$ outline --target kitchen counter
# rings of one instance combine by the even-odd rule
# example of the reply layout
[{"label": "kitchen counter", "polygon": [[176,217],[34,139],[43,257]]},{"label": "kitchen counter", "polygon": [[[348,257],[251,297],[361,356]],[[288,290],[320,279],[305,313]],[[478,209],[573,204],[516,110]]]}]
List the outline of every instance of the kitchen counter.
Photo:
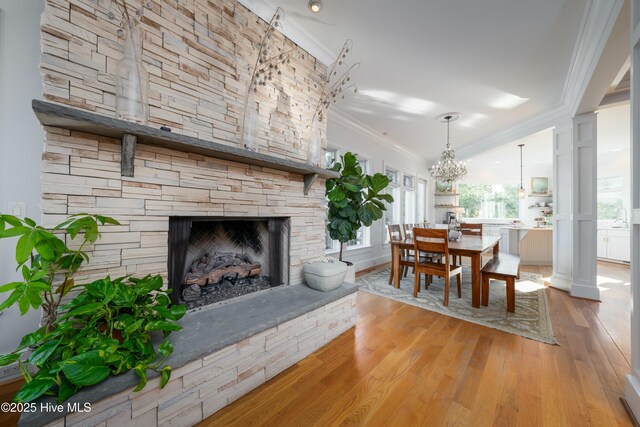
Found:
[{"label": "kitchen counter", "polygon": [[518,230],[535,231],[552,231],[554,227],[546,227],[526,226],[511,225],[507,226],[503,226],[499,228],[501,228]]}]

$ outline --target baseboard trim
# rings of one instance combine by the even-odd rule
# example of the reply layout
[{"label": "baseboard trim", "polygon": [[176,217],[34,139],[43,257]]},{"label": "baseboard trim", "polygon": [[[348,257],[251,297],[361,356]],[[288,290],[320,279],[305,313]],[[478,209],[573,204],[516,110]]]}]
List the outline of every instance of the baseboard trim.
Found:
[{"label": "baseboard trim", "polygon": [[570,292],[571,288],[571,282],[563,278],[561,278],[557,276],[552,276],[550,279],[549,284],[550,282],[550,287],[567,292]]},{"label": "baseboard trim", "polygon": [[601,301],[599,288],[596,285],[596,287],[578,284],[573,283],[571,286],[570,294],[572,297],[576,297],[581,298],[598,301]]},{"label": "baseboard trim", "polygon": [[521,265],[527,265],[546,266],[553,266],[552,261],[548,260],[531,260],[521,259]]},{"label": "baseboard trim", "polygon": [[625,384],[624,397],[619,398],[621,401],[634,426],[635,427],[640,426],[636,417],[636,414],[640,414],[640,383],[634,374],[627,374],[625,377]]},{"label": "baseboard trim", "polygon": [[620,401],[631,422],[634,427],[640,427],[640,425],[637,420],[630,407],[624,397],[619,397]]},{"label": "baseboard trim", "polygon": [[377,257],[354,262],[355,268],[356,268],[356,272],[368,269],[391,262],[391,258],[390,255],[385,255]]}]

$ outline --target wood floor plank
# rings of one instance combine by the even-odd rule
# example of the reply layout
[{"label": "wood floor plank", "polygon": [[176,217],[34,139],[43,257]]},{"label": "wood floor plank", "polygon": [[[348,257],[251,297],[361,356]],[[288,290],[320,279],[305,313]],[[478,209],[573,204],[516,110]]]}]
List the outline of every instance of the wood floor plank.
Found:
[{"label": "wood floor plank", "polygon": [[542,346],[540,349],[540,367],[544,366],[547,369],[542,369],[540,373],[541,400],[542,416],[542,424],[546,426],[564,426],[569,425],[566,408],[564,402],[564,397],[562,393],[562,388],[558,381],[561,376],[557,369],[557,365],[555,359],[555,354],[561,350],[557,347],[553,346]]}]

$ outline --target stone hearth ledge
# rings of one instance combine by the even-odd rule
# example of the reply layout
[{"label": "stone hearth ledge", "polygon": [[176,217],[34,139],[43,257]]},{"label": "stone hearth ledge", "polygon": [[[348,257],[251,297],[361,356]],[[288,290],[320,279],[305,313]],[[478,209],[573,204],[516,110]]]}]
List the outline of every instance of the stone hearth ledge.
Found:
[{"label": "stone hearth ledge", "polygon": [[[196,361],[249,338],[353,294],[357,291],[357,286],[345,283],[339,288],[329,292],[320,292],[309,288],[305,285],[283,286],[211,308],[188,313],[180,322],[184,329],[171,335],[175,351],[165,363],[172,366],[172,380],[160,393],[168,388],[178,370],[191,362]],[[117,402],[105,409],[96,407],[95,416],[103,416],[99,419],[93,419],[93,414],[75,414],[68,416],[66,421],[63,417],[68,414],[68,403],[79,403],[81,408],[85,402],[95,404],[110,398],[120,400],[115,394],[132,391],[138,381],[138,377],[131,371],[122,375],[110,377],[100,384],[83,389],[64,403],[63,412],[43,412],[39,410],[41,404],[50,403],[54,406],[55,400],[51,397],[41,398],[36,401],[38,410],[34,412],[26,412],[22,414],[19,425],[33,427],[47,424],[65,426],[73,425],[76,421],[68,419],[76,415],[82,415],[77,421],[82,425],[95,421],[99,424],[127,409]],[[158,374],[149,370],[148,386],[140,392],[141,395],[158,386]],[[156,414],[157,425],[162,422],[160,414]],[[128,400],[121,403],[132,404]],[[119,425],[129,425],[125,422]],[[287,345],[284,341],[282,347]]]}]

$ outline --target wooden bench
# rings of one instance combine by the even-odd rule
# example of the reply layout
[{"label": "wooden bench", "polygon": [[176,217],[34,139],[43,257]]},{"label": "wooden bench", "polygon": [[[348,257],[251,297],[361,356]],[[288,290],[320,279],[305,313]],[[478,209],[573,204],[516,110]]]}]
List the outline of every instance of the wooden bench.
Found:
[{"label": "wooden bench", "polygon": [[515,312],[515,279],[520,277],[520,260],[519,256],[504,253],[500,253],[492,258],[482,269],[482,305],[488,306],[489,294],[489,279],[505,280],[506,284],[507,311],[511,312]]}]

